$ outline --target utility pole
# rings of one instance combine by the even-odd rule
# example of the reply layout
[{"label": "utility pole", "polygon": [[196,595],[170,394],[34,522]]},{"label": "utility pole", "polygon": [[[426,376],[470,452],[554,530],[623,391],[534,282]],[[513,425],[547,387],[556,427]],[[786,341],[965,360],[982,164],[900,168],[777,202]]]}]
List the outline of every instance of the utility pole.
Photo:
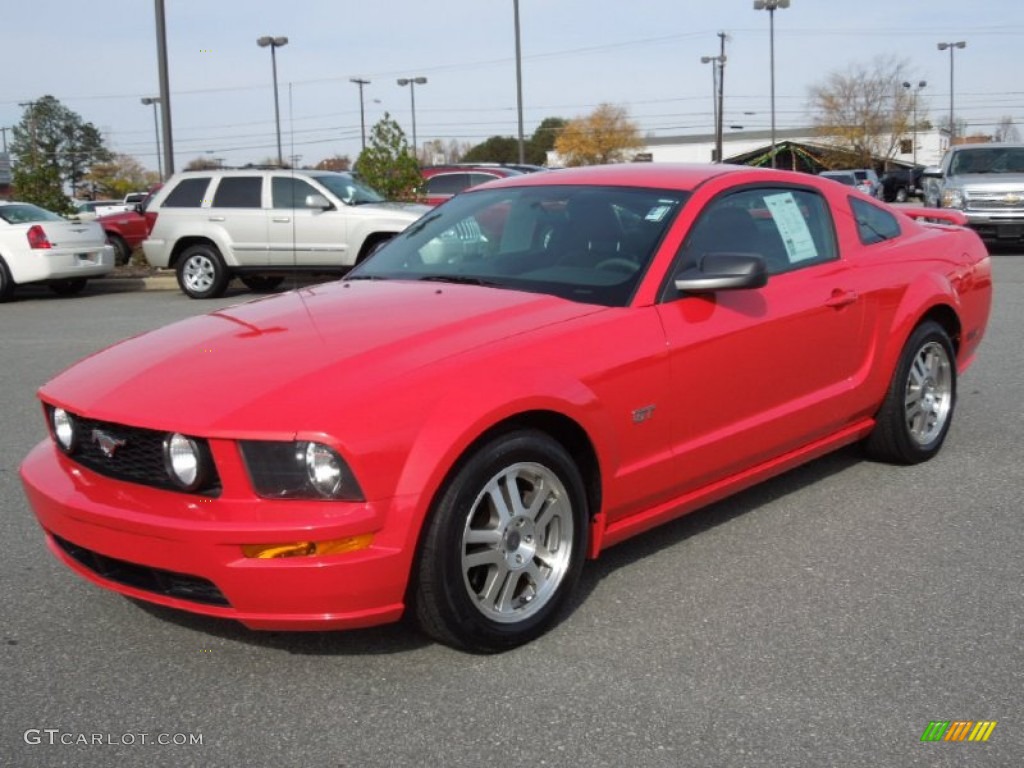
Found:
[{"label": "utility pole", "polygon": [[365,120],[364,103],[363,90],[364,86],[370,84],[370,80],[359,78],[350,78],[350,81],[358,86],[359,90],[361,127],[361,149],[365,151],[366,145]]},{"label": "utility pole", "polygon": [[720,53],[717,64],[719,69],[718,86],[716,140],[716,146],[717,162],[720,163],[724,162],[723,153],[723,130],[724,108],[724,70],[726,59],[725,49],[726,37],[726,33],[723,31],[718,33],[720,40]]},{"label": "utility pole", "polygon": [[7,143],[6,134],[10,127],[4,126],[0,128],[0,133],[2,133],[3,141],[2,150],[5,155],[7,152]]}]

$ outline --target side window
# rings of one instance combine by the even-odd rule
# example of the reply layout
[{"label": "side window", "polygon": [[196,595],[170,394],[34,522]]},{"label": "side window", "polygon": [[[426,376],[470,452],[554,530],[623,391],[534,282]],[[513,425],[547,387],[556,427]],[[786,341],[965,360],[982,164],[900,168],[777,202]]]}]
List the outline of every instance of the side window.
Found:
[{"label": "side window", "polygon": [[204,201],[204,197],[210,181],[209,177],[184,178],[169,193],[162,203],[162,207],[169,207],[196,208],[201,207]]},{"label": "side window", "polygon": [[305,208],[305,200],[308,195],[323,194],[307,182],[301,179],[285,176],[274,176],[272,180],[272,207],[276,209],[288,209]]},{"label": "side window", "polygon": [[494,179],[501,178],[492,174],[477,172],[472,172],[469,177],[469,186],[474,186],[496,180]]},{"label": "side window", "polygon": [[833,225],[825,200],[815,192],[798,188],[774,187],[770,188],[751,188],[725,195],[710,202],[694,224],[678,255],[676,269],[684,269],[698,264],[707,253],[738,253],[759,255],[764,259],[769,274],[777,274],[832,260],[837,257]]},{"label": "side window", "polygon": [[217,186],[212,205],[219,208],[262,208],[261,192],[262,188],[262,177],[255,176],[230,177],[226,176],[221,178]]},{"label": "side window", "polygon": [[426,187],[427,193],[437,195],[443,194],[454,195],[470,186],[470,178],[468,173],[450,173],[434,176],[427,180]]},{"label": "side window", "polygon": [[855,198],[850,198],[851,207],[856,221],[860,241],[866,245],[876,244],[899,236],[901,232],[898,220],[893,214],[877,206]]}]

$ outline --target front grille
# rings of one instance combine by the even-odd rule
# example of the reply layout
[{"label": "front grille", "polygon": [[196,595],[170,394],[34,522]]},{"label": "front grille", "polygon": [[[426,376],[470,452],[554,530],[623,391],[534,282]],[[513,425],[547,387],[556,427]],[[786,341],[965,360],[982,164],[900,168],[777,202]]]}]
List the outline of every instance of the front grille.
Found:
[{"label": "front grille", "polygon": [[109,557],[77,545],[51,533],[52,538],[65,553],[81,565],[106,580],[152,593],[205,604],[231,607],[229,602],[220,590],[211,581],[198,577],[140,565]]},{"label": "front grille", "polygon": [[[75,449],[70,458],[97,473],[112,478],[163,489],[184,492],[170,477],[165,466],[163,445],[168,433],[160,431],[95,420],[73,415],[78,436]],[[192,492],[203,496],[218,496],[221,490],[220,478],[212,461],[208,459],[204,483]],[[101,448],[101,436],[108,439],[108,445],[115,445],[109,457]],[[209,452],[204,441],[199,441],[203,446],[203,454],[208,458]]]},{"label": "front grille", "polygon": [[1024,211],[1024,190],[1011,193],[969,193],[967,199],[967,209],[972,210],[1001,211]]}]

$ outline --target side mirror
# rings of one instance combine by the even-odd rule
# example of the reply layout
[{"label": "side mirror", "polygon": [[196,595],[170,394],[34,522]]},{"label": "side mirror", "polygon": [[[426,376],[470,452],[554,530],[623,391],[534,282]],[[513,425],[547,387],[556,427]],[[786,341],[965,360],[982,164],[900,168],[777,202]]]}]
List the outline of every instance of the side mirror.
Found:
[{"label": "side mirror", "polygon": [[329,200],[321,194],[311,194],[306,196],[304,203],[306,208],[310,208],[324,210],[328,210],[333,207]]},{"label": "side mirror", "polygon": [[937,166],[930,166],[924,168],[921,172],[921,176],[925,178],[932,178],[941,179],[943,175],[941,168]]},{"label": "side mirror", "polygon": [[768,275],[763,257],[758,254],[714,252],[704,255],[699,265],[687,269],[677,274],[674,280],[675,287],[679,292],[702,293],[726,290],[757,288],[766,285]]}]

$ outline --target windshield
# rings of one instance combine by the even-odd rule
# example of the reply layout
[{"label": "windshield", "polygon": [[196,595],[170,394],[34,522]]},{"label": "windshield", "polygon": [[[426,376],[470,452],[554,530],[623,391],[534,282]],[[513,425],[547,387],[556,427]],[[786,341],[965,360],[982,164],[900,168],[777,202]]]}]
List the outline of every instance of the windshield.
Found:
[{"label": "windshield", "polygon": [[7,205],[0,205],[0,218],[8,223],[13,224],[47,221],[63,221],[64,219],[56,214],[31,204],[11,204]]},{"label": "windshield", "polygon": [[992,147],[976,148],[955,151],[951,162],[950,175],[998,173],[1024,173],[1024,148],[1017,147],[1011,148],[994,145]]},{"label": "windshield", "polygon": [[687,198],[689,192],[618,187],[574,186],[519,187],[464,192],[420,219],[349,274],[348,279],[388,279],[452,281],[549,294],[576,301],[611,306],[626,306],[665,234]]},{"label": "windshield", "polygon": [[310,177],[325,187],[336,196],[347,204],[353,205],[385,202],[385,198],[373,189],[350,174],[332,173],[311,174]]}]

